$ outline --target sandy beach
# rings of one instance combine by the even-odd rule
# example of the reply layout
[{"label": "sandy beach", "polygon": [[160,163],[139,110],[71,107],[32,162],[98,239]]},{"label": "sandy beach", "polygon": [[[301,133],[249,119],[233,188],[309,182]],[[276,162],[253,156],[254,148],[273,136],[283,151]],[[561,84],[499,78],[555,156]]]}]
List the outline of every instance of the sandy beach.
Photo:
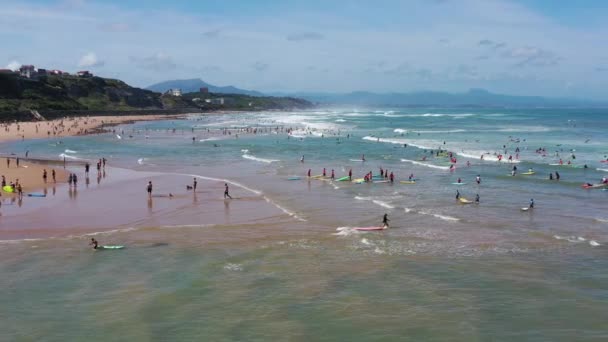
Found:
[{"label": "sandy beach", "polygon": [[60,119],[45,121],[31,121],[25,122],[3,123],[0,130],[0,142],[4,142],[18,140],[48,138],[82,135],[93,133],[103,126],[115,125],[123,123],[146,120],[148,121],[159,120],[183,117],[183,113],[176,115],[137,115],[115,116],[68,117]]}]

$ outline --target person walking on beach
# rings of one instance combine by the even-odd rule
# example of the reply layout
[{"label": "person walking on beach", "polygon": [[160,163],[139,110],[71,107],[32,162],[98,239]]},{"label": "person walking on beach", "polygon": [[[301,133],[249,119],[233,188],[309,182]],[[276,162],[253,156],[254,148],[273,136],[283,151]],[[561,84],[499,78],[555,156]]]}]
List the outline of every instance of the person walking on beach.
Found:
[{"label": "person walking on beach", "polygon": [[42,177],[45,184],[47,181],[47,173],[46,169],[43,169],[43,173]]},{"label": "person walking on beach", "polygon": [[52,179],[55,184],[56,182],[56,172],[53,168],[52,170]]},{"label": "person walking on beach", "polygon": [[147,187],[147,191],[149,199],[150,198],[152,197],[152,192],[153,186],[151,181],[149,181]]},{"label": "person walking on beach", "polygon": [[389,224],[390,220],[388,219],[388,215],[386,212],[383,217],[382,224],[383,222],[383,227],[385,228],[389,228]]},{"label": "person walking on beach", "polygon": [[73,182],[75,188],[77,185],[77,175],[75,174],[73,174]]},{"label": "person walking on beach", "polygon": [[7,158],[7,168],[10,168],[10,158]]},{"label": "person walking on beach", "polygon": [[225,187],[224,198],[226,199],[227,197],[231,199],[232,199],[232,198],[229,193],[229,187],[227,183],[225,183]]},{"label": "person walking on beach", "polygon": [[90,163],[89,165],[88,161],[85,165],[85,175],[88,176],[89,174]]},{"label": "person walking on beach", "polygon": [[196,192],[197,186],[197,181],[195,177],[193,180],[193,192]]},{"label": "person walking on beach", "polygon": [[16,166],[19,167],[20,160],[17,156],[16,161]]}]

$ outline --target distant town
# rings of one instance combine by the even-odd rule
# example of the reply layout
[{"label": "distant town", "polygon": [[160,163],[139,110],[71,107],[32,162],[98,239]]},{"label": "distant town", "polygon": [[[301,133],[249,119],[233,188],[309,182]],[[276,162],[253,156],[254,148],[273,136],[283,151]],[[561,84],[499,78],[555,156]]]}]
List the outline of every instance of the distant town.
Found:
[{"label": "distant town", "polygon": [[[70,76],[71,74],[67,72],[60,70],[55,69],[51,70],[40,68],[37,69],[34,65],[22,65],[18,70],[4,69],[0,69],[0,73],[5,74],[15,74],[25,78],[32,79],[36,79],[40,77],[51,75],[60,76]],[[85,70],[74,73],[77,77],[93,77],[93,75],[90,71]]]}]

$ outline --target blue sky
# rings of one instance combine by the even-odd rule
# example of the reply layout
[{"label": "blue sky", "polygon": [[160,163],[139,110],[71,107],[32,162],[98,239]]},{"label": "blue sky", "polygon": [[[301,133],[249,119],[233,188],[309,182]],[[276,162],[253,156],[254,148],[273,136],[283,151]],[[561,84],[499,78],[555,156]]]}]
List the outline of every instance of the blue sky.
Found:
[{"label": "blue sky", "polygon": [[358,90],[382,92],[401,92],[423,90],[459,92],[475,87],[510,94],[606,99],[608,93],[608,1],[492,0],[424,0],[330,1],[214,0],[210,1],[112,0],[0,0],[0,42],[0,67],[28,64],[71,71],[87,69],[101,76],[120,78],[135,86],[145,86],[168,79],[199,78],[216,85],[231,85],[263,91],[313,91],[344,92]]}]

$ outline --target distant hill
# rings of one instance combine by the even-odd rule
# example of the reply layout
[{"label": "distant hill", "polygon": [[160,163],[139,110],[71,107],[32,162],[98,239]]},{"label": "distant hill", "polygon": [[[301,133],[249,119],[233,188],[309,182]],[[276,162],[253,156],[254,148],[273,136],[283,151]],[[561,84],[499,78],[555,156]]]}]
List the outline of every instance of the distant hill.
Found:
[{"label": "distant hill", "polygon": [[252,96],[265,96],[262,93],[255,91],[241,89],[231,86],[217,86],[209,84],[200,79],[189,79],[185,80],[173,80],[161,82],[147,87],[147,90],[163,93],[170,89],[181,89],[183,93],[199,92],[200,88],[207,87],[211,93],[228,94],[238,94]]},{"label": "distant hill", "polygon": [[245,110],[284,110],[309,108],[313,106],[308,100],[287,97],[254,96],[239,94],[198,93],[198,87],[196,92],[185,93],[181,96],[164,95],[153,91],[132,87],[120,80],[97,77],[80,77],[72,75],[60,75],[42,76],[36,79],[24,78],[15,73],[0,73],[0,114],[0,121],[29,119],[29,110],[37,110],[44,114],[52,112],[52,116],[71,115],[78,113],[85,115],[106,112],[124,113],[133,112],[182,111]]},{"label": "distant hill", "polygon": [[467,106],[494,107],[550,107],[555,106],[559,107],[596,106],[607,106],[607,103],[576,99],[547,98],[538,96],[518,96],[497,94],[481,89],[471,89],[466,93],[454,93],[427,91],[406,93],[376,93],[363,91],[347,93],[292,93],[288,94],[276,93],[272,95],[281,96],[288,95],[306,99],[321,104],[384,106]]},{"label": "distant hill", "polygon": [[33,109],[40,110],[123,110],[146,109],[166,109],[181,105],[186,105],[186,103],[177,103],[165,104],[159,94],[151,91],[133,87],[119,80],[96,77],[81,77],[69,75],[55,76],[43,76],[36,80],[32,80],[14,75],[0,74],[0,111],[16,111]]}]

